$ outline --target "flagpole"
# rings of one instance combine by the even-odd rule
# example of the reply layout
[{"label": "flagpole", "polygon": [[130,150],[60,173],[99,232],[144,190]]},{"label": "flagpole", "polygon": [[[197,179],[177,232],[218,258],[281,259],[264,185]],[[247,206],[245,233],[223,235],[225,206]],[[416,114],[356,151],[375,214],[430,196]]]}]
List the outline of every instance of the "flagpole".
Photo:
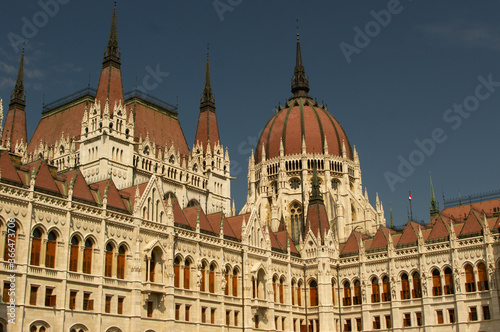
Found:
[{"label": "flagpole", "polygon": [[410,220],[413,221],[412,208],[412,202],[411,204],[412,200],[411,191],[409,191],[409,195],[410,211]]}]

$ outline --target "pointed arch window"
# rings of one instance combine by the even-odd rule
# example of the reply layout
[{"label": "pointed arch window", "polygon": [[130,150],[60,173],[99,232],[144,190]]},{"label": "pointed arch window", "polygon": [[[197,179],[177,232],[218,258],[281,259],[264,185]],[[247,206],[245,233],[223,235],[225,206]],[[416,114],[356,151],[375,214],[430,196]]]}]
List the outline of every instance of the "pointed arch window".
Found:
[{"label": "pointed arch window", "polygon": [[298,306],[302,306],[302,300],[301,302],[302,294],[302,283],[303,282],[299,281],[297,289],[297,304]]},{"label": "pointed arch window", "polygon": [[155,271],[157,263],[156,259],[156,255],[152,252],[151,254],[151,258],[149,262],[149,281],[151,282],[155,282]]},{"label": "pointed arch window", "polygon": [[180,261],[179,257],[176,257],[174,261],[174,287],[179,288],[180,286]]},{"label": "pointed arch window", "polygon": [[442,289],[440,272],[438,269],[434,269],[432,275],[433,273],[433,287],[432,292],[433,290],[433,296],[441,296],[442,294]]},{"label": "pointed arch window", "polygon": [[200,291],[206,292],[206,285],[205,287],[206,281],[206,264],[204,261],[202,264],[201,274]]},{"label": "pointed arch window", "polygon": [[422,297],[421,282],[420,274],[418,272],[414,272],[412,276],[413,280],[413,290],[412,292],[413,298],[420,298]]},{"label": "pointed arch window", "polygon": [[294,244],[295,244],[299,243],[300,239],[301,232],[301,228],[303,217],[303,213],[301,204],[297,202],[294,202],[290,207],[291,229],[292,227],[292,239]]},{"label": "pointed arch window", "polygon": [[482,262],[477,265],[478,271],[478,281],[477,286],[478,291],[482,291],[489,290],[488,275],[487,276],[486,265]]},{"label": "pointed arch window", "polygon": [[71,239],[70,259],[70,271],[75,272],[77,272],[78,267],[78,263],[79,247],[80,243],[79,239],[75,236]]},{"label": "pointed arch window", "polygon": [[209,277],[209,292],[211,293],[215,293],[215,264],[211,264],[210,266]]},{"label": "pointed arch window", "polygon": [[280,279],[279,290],[279,297],[280,303],[284,304],[284,291],[283,291],[285,280],[286,279],[282,278]]},{"label": "pointed arch window", "polygon": [[55,258],[56,254],[57,238],[57,234],[53,231],[51,231],[48,235],[48,240],[46,246],[46,251],[45,266],[48,268],[55,268]]},{"label": "pointed arch window", "polygon": [[359,305],[362,303],[361,296],[361,285],[359,280],[356,280],[354,283],[354,291],[353,304],[355,305]]},{"label": "pointed arch window", "polygon": [[291,295],[292,305],[296,305],[295,301],[296,295],[295,297],[296,289],[296,285],[295,280],[292,280],[291,287]]},{"label": "pointed arch window", "polygon": [[277,293],[277,286],[278,280],[277,276],[274,276],[273,279],[273,284],[274,300],[275,304],[277,301],[278,294]]},{"label": "pointed arch window", "polygon": [[238,297],[238,272],[237,268],[235,268],[233,269],[232,282],[232,295],[236,297],[237,295]]},{"label": "pointed arch window", "polygon": [[476,291],[475,284],[475,280],[474,273],[472,265],[468,264],[465,267],[465,272],[466,282],[465,286],[466,292],[474,292]]},{"label": "pointed arch window", "polygon": [[380,302],[380,290],[378,278],[374,277],[372,280],[372,303],[376,303]]},{"label": "pointed arch window", "polygon": [[117,278],[120,279],[125,279],[125,264],[126,250],[125,246],[121,245],[119,248],[117,260]]},{"label": "pointed arch window", "polygon": [[112,244],[110,243],[109,242],[106,246],[105,261],[105,277],[112,277],[113,254],[114,248]]},{"label": "pointed arch window", "polygon": [[39,228],[33,229],[32,240],[31,256],[30,263],[32,265],[39,266],[40,264],[40,260],[41,242],[41,238],[42,234]]},{"label": "pointed arch window", "polygon": [[388,276],[384,276],[383,281],[383,286],[382,301],[387,302],[387,301],[391,301],[390,286],[389,278]]},{"label": "pointed arch window", "polygon": [[405,273],[403,273],[401,277],[401,283],[402,287],[401,294],[401,299],[410,299],[410,293],[409,278],[407,274]]},{"label": "pointed arch window", "polygon": [[336,298],[335,294],[336,290],[335,280],[332,278],[331,282],[332,292],[332,301],[333,305],[336,305]]},{"label": "pointed arch window", "polygon": [[93,248],[94,242],[90,239],[85,240],[85,245],[83,259],[83,267],[82,272],[87,274],[91,274],[92,268],[92,262]]},{"label": "pointed arch window", "polygon": [[186,259],[184,263],[184,288],[186,289],[190,289],[190,272],[191,268],[190,267],[191,263],[189,259]]},{"label": "pointed arch window", "polygon": [[445,272],[445,281],[444,294],[446,295],[455,294],[454,287],[454,283],[452,269],[449,267],[447,267],[444,272]]},{"label": "pointed arch window", "polygon": [[346,306],[350,306],[351,304],[351,288],[350,283],[351,282],[348,281],[344,282],[344,292],[343,305]]},{"label": "pointed arch window", "polygon": [[312,281],[311,281],[309,286],[310,304],[312,306],[318,306],[319,303],[318,298],[318,286],[316,281],[314,280]]}]

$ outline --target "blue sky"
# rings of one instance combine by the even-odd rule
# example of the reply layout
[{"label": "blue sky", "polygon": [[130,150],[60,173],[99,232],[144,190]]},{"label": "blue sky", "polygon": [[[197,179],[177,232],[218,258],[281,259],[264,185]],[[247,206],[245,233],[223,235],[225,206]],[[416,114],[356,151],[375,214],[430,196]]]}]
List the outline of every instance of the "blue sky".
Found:
[{"label": "blue sky", "polygon": [[[274,111],[274,107],[291,96],[290,85],[295,59],[296,18],[299,19],[303,61],[310,83],[310,95],[328,104],[328,109],[341,123],[360,156],[363,183],[373,204],[378,191],[389,221],[389,206],[391,202],[396,225],[407,222],[408,190],[413,194],[413,213],[416,219],[428,221],[430,171],[441,209],[443,193],[448,198],[473,194],[499,189],[500,82],[500,1],[439,1],[261,1],[239,0],[195,1],[144,1],[120,0],[118,4],[118,38],[122,53],[123,90],[128,91],[141,82],[151,69],[163,72],[157,85],[147,93],[173,104],[179,103],[179,118],[189,146],[193,144],[203,84],[207,43],[210,43],[211,72],[222,144],[229,147],[233,176],[232,193],[238,209],[245,203],[247,188],[247,161],[261,130]],[[108,38],[113,1],[44,0],[40,1],[3,1],[0,5],[0,95],[6,108],[15,81],[19,59],[19,38],[27,40],[25,82],[27,96],[28,136],[33,133],[41,116],[42,105],[83,88],[97,85],[104,49]],[[402,160],[408,161],[413,169],[404,169]]]}]

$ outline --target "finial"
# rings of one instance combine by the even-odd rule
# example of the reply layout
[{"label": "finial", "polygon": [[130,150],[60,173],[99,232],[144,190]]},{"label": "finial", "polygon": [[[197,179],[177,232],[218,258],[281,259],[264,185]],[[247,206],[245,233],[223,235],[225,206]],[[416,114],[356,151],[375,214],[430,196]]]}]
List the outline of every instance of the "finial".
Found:
[{"label": "finial", "polygon": [[207,107],[207,106],[213,110],[215,110],[215,99],[212,92],[211,85],[210,73],[209,56],[209,43],[207,43],[207,55],[206,64],[205,83],[203,92],[200,99],[200,108],[202,108]]},{"label": "finial", "polygon": [[118,46],[117,31],[117,9],[116,2],[115,0],[111,24],[109,37],[108,44],[104,53],[104,57],[103,66],[106,66],[110,64],[114,65],[115,67],[119,67],[120,65],[121,52]]},{"label": "finial", "polygon": [[16,82],[15,87],[11,95],[10,106],[16,105],[18,108],[23,109],[25,108],[25,104],[26,96],[24,89],[24,73],[25,47],[23,44],[23,48],[20,61],[17,78]]},{"label": "finial", "polygon": [[302,61],[299,36],[298,17],[297,20],[297,34],[296,57],[296,63],[294,71],[294,75],[292,79],[292,87],[291,91],[292,91],[294,97],[302,97],[307,96],[309,89],[309,83],[308,79],[305,74],[305,70]]},{"label": "finial", "polygon": [[436,201],[434,192],[433,185],[432,181],[431,172],[429,172],[430,182],[431,199],[430,206],[430,215],[431,217],[436,215],[439,214],[439,207],[437,201]]}]

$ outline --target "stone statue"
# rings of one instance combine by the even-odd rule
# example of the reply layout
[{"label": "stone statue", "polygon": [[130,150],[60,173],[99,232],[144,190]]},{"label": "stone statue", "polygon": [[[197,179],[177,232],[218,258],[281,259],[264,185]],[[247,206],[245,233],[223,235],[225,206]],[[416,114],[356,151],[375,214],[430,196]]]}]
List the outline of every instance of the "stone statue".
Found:
[{"label": "stone statue", "polygon": [[391,278],[391,285],[390,283],[391,290],[392,300],[395,300],[396,298],[396,281],[393,275]]},{"label": "stone statue", "polygon": [[197,269],[197,283],[198,289],[201,285],[202,277],[202,265],[200,264],[198,264]]},{"label": "stone statue", "polygon": [[427,296],[427,278],[425,274],[426,273],[422,273],[422,291],[424,296]]},{"label": "stone statue", "polygon": [[458,269],[459,268],[455,268],[454,272],[455,276],[455,289],[458,294],[461,290],[460,285],[460,273]]},{"label": "stone statue", "polygon": [[364,280],[362,283],[362,299],[363,303],[366,303],[366,285]]},{"label": "stone statue", "polygon": [[224,292],[226,288],[227,282],[226,277],[225,279],[225,274],[223,274],[221,284],[221,288],[222,292]]}]

